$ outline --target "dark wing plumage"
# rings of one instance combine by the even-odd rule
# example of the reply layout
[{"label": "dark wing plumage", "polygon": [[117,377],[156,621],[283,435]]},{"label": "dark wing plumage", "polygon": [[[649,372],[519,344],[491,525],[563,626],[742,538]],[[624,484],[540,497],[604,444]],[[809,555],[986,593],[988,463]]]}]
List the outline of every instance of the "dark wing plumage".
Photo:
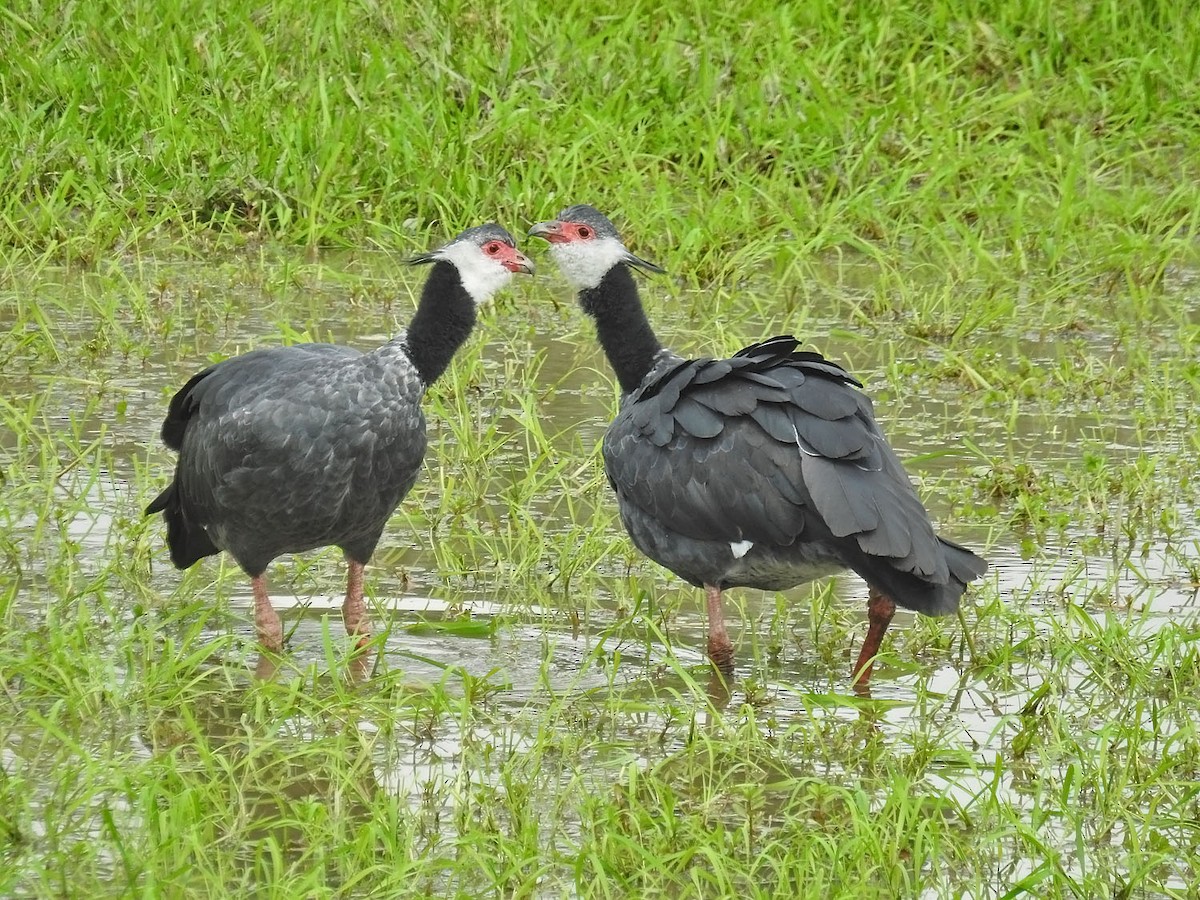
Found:
[{"label": "dark wing plumage", "polygon": [[[284,548],[323,545],[325,537],[353,541],[357,535],[347,534],[345,522],[361,504],[365,542],[373,546],[372,533],[394,507],[377,510],[410,488],[415,472],[380,471],[413,455],[419,460],[424,448],[423,420],[412,424],[413,453],[371,453],[371,447],[380,439],[376,430],[356,425],[368,411],[388,412],[377,396],[377,384],[335,379],[343,362],[362,356],[356,350],[324,344],[308,344],[259,350],[225,360],[193,376],[172,399],[161,433],[165,444],[180,453],[174,480],[147,508],[147,513],[164,512],[173,562],[182,569],[204,556],[228,549],[253,570]],[[373,464],[374,485],[354,471],[365,460]],[[404,409],[389,419],[404,437]],[[243,523],[254,516],[262,523],[253,528]]]},{"label": "dark wing plumage", "polygon": [[951,579],[947,556],[908,477],[876,424],[870,400],[858,389],[862,386],[840,367],[816,353],[797,350],[797,339],[784,335],[747,347],[732,358],[678,361],[658,369],[627,400],[605,436],[603,454],[609,478],[620,499],[685,537],[708,541],[764,543],[781,548],[798,541],[825,541],[837,546],[848,566],[858,569],[873,561],[929,584],[944,585]]},{"label": "dark wing plumage", "polygon": [[283,368],[301,370],[308,365],[322,359],[360,356],[359,352],[350,348],[327,344],[314,343],[256,350],[221,361],[192,376],[172,398],[161,431],[162,440],[168,448],[177,451],[181,449],[188,424],[206,396],[228,396],[230,389],[241,390],[266,383],[277,376]]},{"label": "dark wing plumage", "polygon": [[[161,431],[162,441],[170,449],[181,453],[189,425],[205,404],[205,398],[228,395],[230,388],[250,388],[270,377],[282,359],[284,366],[294,353],[299,361],[355,352],[331,345],[315,344],[288,348],[272,348],[255,351],[219,362],[192,376],[172,398]],[[168,531],[167,541],[173,564],[182,570],[204,557],[220,552],[181,493],[181,483],[189,462],[181,460],[173,480],[146,508],[145,515],[163,512]]]}]

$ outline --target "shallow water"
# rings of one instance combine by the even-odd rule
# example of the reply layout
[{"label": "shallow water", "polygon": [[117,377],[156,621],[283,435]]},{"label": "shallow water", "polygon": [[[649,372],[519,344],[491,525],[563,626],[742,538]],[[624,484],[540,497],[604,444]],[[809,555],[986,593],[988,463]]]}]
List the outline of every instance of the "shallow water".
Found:
[{"label": "shallow water", "polygon": [[[21,563],[16,608],[34,621],[46,613],[46,572],[68,541],[82,573],[103,571],[105,558],[130,549],[129,525],[169,477],[173,459],[156,437],[171,392],[215,355],[281,342],[286,328],[369,350],[408,317],[415,284],[382,255],[359,254],[305,266],[287,258],[232,256],[217,262],[132,260],[104,273],[44,270],[15,287],[43,303],[59,337],[56,362],[12,331],[16,307],[0,304],[0,328],[9,332],[0,387],[14,406],[37,402],[57,474],[52,490],[30,482],[7,485],[45,501],[9,503],[6,533]],[[876,400],[877,415],[902,459],[910,460],[935,521],[950,522],[948,534],[984,552],[992,565],[980,593],[1027,607],[1034,619],[1059,617],[1070,604],[1097,620],[1120,616],[1139,639],[1198,611],[1194,563],[1200,554],[1196,496],[1167,484],[1179,472],[1158,468],[1147,477],[1160,486],[1172,526],[1127,536],[1119,531],[1136,502],[1117,493],[1099,499],[1104,513],[1040,527],[989,513],[971,488],[985,456],[1029,463],[1052,481],[1089,454],[1118,470],[1144,457],[1173,453],[1196,467],[1195,392],[1182,389],[1150,428],[1135,410],[1090,394],[1051,405],[965,389],[961,381],[902,376],[905,360],[927,366],[943,357],[943,348],[877,332],[855,333],[838,319],[846,298],[817,296],[795,329],[859,376]],[[508,754],[521,748],[520,713],[548,693],[640,690],[642,685],[686,687],[680,672],[703,672],[705,626],[699,594],[649,564],[633,575],[654,595],[643,609],[627,609],[626,557],[600,561],[584,595],[547,592],[553,603],[515,602],[502,559],[447,575],[435,539],[471,558],[469,534],[420,530],[405,504],[392,520],[368,577],[375,619],[391,622],[380,650],[385,666],[402,669],[414,684],[441,681],[460,671],[496,686],[490,738]],[[507,516],[506,490],[523,479],[529,462],[513,397],[531,392],[542,429],[570,456],[597,444],[615,404],[603,358],[560,283],[519,284],[483,320],[467,353],[481,359],[469,393],[472,427],[495,434],[479,515]],[[806,587],[789,592],[778,652],[766,646],[779,609],[775,595],[733,591],[726,606],[758,707],[779,729],[807,717],[859,717],[848,679],[851,647],[821,648],[831,614],[865,620],[865,585],[851,575],[836,579],[831,600]],[[915,618],[902,610],[892,626],[892,645],[872,684],[877,722],[900,751],[923,723],[922,696],[956,697],[941,730],[983,770],[1012,736],[1011,720],[1036,689],[1016,671],[1002,692],[972,674],[964,644],[909,655],[904,637]],[[272,568],[273,600],[290,632],[290,659],[299,667],[324,664],[327,638],[340,642],[340,561],[327,552],[299,572],[290,558]],[[788,329],[784,315],[737,308],[722,316],[720,344],[687,297],[659,284],[649,286],[650,307],[662,337],[678,349],[709,354]],[[1027,361],[1035,374],[1090,360],[1118,369],[1128,361],[1111,334],[1049,335],[983,336],[972,348]],[[397,746],[373,773],[380,787],[418,801],[429,783],[453,779],[466,736],[444,729],[434,739]],[[212,638],[233,632],[243,638],[246,673],[255,665],[249,585],[226,563],[205,561],[199,570],[229,614],[213,621]],[[645,757],[648,737],[671,733],[649,756],[665,759],[685,741],[660,715],[640,709],[614,727],[613,755],[622,762]],[[549,545],[587,527],[596,506],[584,496],[573,510],[555,493],[528,500]],[[411,502],[436,510],[437,471],[455,438],[452,424],[434,415],[426,470]],[[948,795],[966,797],[985,789],[1022,793],[1016,781],[988,784],[950,762],[940,772]],[[155,525],[150,590],[165,605],[184,577],[170,569]],[[1144,347],[1170,354],[1170,323],[1143,329]],[[117,296],[128,291],[108,326],[89,307],[89,298]],[[29,461],[16,431],[3,429],[0,453]],[[437,624],[466,617],[490,628],[464,633]],[[723,704],[734,710],[750,697],[739,682]],[[614,762],[595,759],[596,782],[607,784]],[[654,639],[650,623],[666,628],[671,646]],[[1085,684],[1087,672],[1065,671],[1066,683]],[[581,481],[596,475],[581,457],[576,475]],[[1185,297],[1190,320],[1200,306],[1194,291]],[[123,606],[131,612],[144,598],[130,596]],[[406,278],[395,303],[383,301]],[[1017,860],[1014,878],[1033,864]],[[523,380],[536,358],[535,380]]]}]

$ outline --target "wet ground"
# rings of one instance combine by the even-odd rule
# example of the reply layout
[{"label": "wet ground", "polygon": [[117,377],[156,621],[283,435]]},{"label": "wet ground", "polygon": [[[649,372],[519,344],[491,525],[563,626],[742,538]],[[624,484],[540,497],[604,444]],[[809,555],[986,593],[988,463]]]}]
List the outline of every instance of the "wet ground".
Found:
[{"label": "wet ground", "polygon": [[[678,349],[700,353],[731,350],[772,333],[793,330],[864,380],[886,433],[919,481],[931,512],[951,536],[985,553],[992,566],[980,596],[1022,606],[1030,621],[1120,617],[1138,640],[1197,614],[1200,532],[1197,505],[1196,381],[1166,392],[1151,382],[1127,390],[1119,373],[1170,352],[1179,317],[1129,330],[1039,333],[1014,328],[971,342],[969,378],[943,344],[907,339],[895,327],[846,325],[847,296],[813,297],[806,312],[727,308],[714,332],[711,307],[661,283],[649,283],[646,299],[661,336]],[[471,676],[489,685],[491,739],[508,753],[520,748],[525,711],[551,693],[687,689],[686,674],[701,679],[705,628],[700,594],[625,550],[605,559],[570,563],[587,573],[568,582],[555,567],[570,552],[547,551],[533,572],[510,572],[502,560],[481,557],[479,535],[453,523],[474,514],[494,527],[513,516],[513,486],[526,483],[531,454],[522,436],[519,401],[530,396],[543,432],[561,445],[564,473],[526,501],[548,547],[577,541],[608,497],[581,487],[599,477],[585,453],[599,441],[615,401],[604,362],[561,283],[517,284],[483,320],[466,354],[480,358],[468,375],[469,428],[489,436],[487,460],[472,460],[455,449],[453,386],[440,385],[431,410],[431,447],[422,483],[388,527],[368,579],[375,619],[391,621],[377,664],[402,669],[415,685]],[[255,661],[249,584],[227,563],[208,561],[186,577],[169,568],[158,527],[138,532],[138,511],[168,480],[173,459],[156,436],[170,393],[212,358],[306,334],[369,350],[410,315],[412,282],[393,304],[386,299],[404,273],[384,256],[360,255],[309,265],[283,258],[230,257],[219,264],[144,260],[103,274],[48,269],[16,286],[43,305],[58,343],[47,349],[26,318],[16,334],[16,309],[0,306],[0,329],[9,330],[0,384],[9,405],[36,410],[37,427],[68,436],[51,443],[62,515],[49,503],[25,502],[38,491],[12,481],[5,535],[17,580],[16,608],[34,620],[46,611],[47,568],[61,565],[63,541],[78,545],[71,557],[85,577],[113,553],[152,553],[146,590],[110,601],[126,610],[165,609],[184,578],[202,579],[226,613],[210,626],[213,639],[234,632],[244,650],[228,662],[249,672]],[[750,591],[732,592],[728,612],[744,666],[725,703],[733,709],[750,699],[777,728],[798,717],[859,717],[863,706],[849,691],[849,664],[865,624],[865,585],[848,575],[826,590],[799,588],[780,597]],[[892,627],[894,647],[874,675],[872,715],[900,753],[923,714],[922,697],[954,698],[941,708],[947,794],[965,797],[984,788],[952,760],[963,753],[982,769],[1013,737],[1012,717],[1030,702],[1041,681],[1013,666],[998,687],[972,674],[969,648],[960,636],[907,649],[914,616],[901,611]],[[325,664],[328,641],[340,642],[341,567],[335,553],[325,553],[314,564],[278,563],[270,572],[295,665]],[[444,727],[435,738],[400,745],[373,773],[382,788],[419,799],[429,783],[452,778],[465,736]],[[667,757],[686,736],[645,706],[613,725],[616,758]],[[444,468],[486,467],[475,507],[447,512],[437,495]],[[1157,493],[1150,516],[1120,483],[1122,473],[1140,467]],[[979,485],[1022,463],[1031,469],[1009,490],[989,493]],[[6,427],[0,449],[12,461],[33,459],[24,438]],[[1089,467],[1106,469],[1112,489],[1083,500]],[[829,645],[832,620],[854,620],[854,645]],[[1184,322],[1200,322],[1200,295],[1183,290]],[[1020,383],[995,384],[981,364],[991,364]],[[598,525],[620,540],[609,508]],[[1089,673],[1066,670],[1061,678],[1087,685]],[[526,582],[539,585],[533,600],[516,597]],[[599,781],[614,763],[596,759]],[[1012,513],[1034,496],[1028,517]],[[1012,878],[1034,866],[1017,861]]]}]

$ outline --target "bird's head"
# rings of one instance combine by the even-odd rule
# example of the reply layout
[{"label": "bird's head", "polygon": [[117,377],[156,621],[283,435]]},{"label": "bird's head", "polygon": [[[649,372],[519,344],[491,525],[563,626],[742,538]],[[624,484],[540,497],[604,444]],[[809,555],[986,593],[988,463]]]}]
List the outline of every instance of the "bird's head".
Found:
[{"label": "bird's head", "polygon": [[534,264],[517,249],[513,238],[507,230],[495,223],[487,223],[464,231],[442,247],[416,256],[407,261],[409,265],[430,264],[442,261],[449,263],[457,269],[464,289],[476,304],[484,303],[508,283],[514,273],[534,274]]},{"label": "bird's head", "polygon": [[639,268],[647,272],[664,273],[663,269],[631,253],[624,245],[615,227],[607,217],[590,205],[575,205],[563,210],[557,219],[538,223],[529,230],[529,235],[543,238],[550,243],[550,253],[564,276],[576,290],[594,289],[612,268],[622,264]]}]

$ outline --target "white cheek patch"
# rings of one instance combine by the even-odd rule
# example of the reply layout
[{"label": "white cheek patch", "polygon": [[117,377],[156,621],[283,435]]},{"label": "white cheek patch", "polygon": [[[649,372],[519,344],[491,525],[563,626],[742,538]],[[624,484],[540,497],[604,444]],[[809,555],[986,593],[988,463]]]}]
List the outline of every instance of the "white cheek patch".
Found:
[{"label": "white cheek patch", "polygon": [[742,559],[754,546],[753,542],[746,540],[736,542],[730,542],[729,546],[733,554],[735,559]]},{"label": "white cheek patch", "polygon": [[447,261],[454,265],[458,271],[464,288],[473,301],[478,305],[487,301],[510,281],[513,273],[503,266],[501,262],[485,255],[480,247],[468,241],[456,241],[436,252],[435,258]]},{"label": "white cheek patch", "polygon": [[617,238],[606,237],[589,240],[578,240],[565,243],[551,243],[550,254],[566,280],[578,291],[596,287],[608,271],[628,257],[630,253]]}]

